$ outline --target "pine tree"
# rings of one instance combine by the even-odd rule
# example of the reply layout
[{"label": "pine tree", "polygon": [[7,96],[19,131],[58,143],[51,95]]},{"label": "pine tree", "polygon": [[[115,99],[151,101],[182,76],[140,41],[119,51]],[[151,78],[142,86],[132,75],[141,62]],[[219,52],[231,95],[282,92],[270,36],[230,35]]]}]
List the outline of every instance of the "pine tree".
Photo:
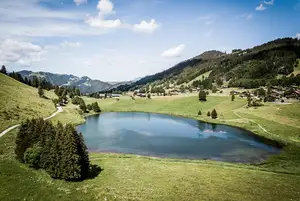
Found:
[{"label": "pine tree", "polygon": [[81,100],[80,98],[80,105],[79,106],[80,108],[83,112],[87,112],[87,108],[85,103],[82,98]]},{"label": "pine tree", "polygon": [[71,124],[67,124],[65,128],[63,146],[63,156],[61,161],[59,162],[63,165],[61,165],[61,171],[62,173],[60,178],[67,180],[77,180],[81,178],[81,168],[80,164],[81,160],[79,153],[80,148],[79,141],[79,136],[74,128]]},{"label": "pine tree", "polygon": [[216,119],[218,115],[217,114],[216,110],[214,108],[211,113],[211,115],[212,119]]},{"label": "pine tree", "polygon": [[77,88],[76,87],[75,94],[78,96],[82,95],[81,94],[80,90]]},{"label": "pine tree", "polygon": [[0,71],[2,73],[6,75],[7,75],[7,71],[5,66],[3,64],[2,67]]},{"label": "pine tree", "polygon": [[90,164],[89,159],[87,148],[84,141],[83,135],[80,132],[79,134],[79,150],[80,160],[81,172],[81,176],[82,178],[86,178],[88,177]]},{"label": "pine tree", "polygon": [[201,109],[200,111],[199,109],[198,115],[202,115]]},{"label": "pine tree", "polygon": [[212,116],[211,115],[210,111],[208,111],[207,114],[208,117]]},{"label": "pine tree", "polygon": [[44,92],[42,87],[40,85],[38,88],[38,93],[40,97],[44,97]]},{"label": "pine tree", "polygon": [[201,90],[199,93],[199,101],[206,101],[206,95],[205,91]]}]

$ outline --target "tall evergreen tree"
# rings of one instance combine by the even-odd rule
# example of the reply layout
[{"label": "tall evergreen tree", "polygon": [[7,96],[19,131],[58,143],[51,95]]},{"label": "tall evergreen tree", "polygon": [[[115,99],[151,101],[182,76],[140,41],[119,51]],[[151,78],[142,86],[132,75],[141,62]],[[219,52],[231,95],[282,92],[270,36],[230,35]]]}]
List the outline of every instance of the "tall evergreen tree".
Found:
[{"label": "tall evergreen tree", "polygon": [[87,112],[87,107],[83,99],[80,99],[80,103],[79,107],[83,112]]},{"label": "tall evergreen tree", "polygon": [[0,72],[6,75],[7,75],[7,71],[5,66],[3,64],[0,71]]},{"label": "tall evergreen tree", "polygon": [[74,128],[71,124],[67,124],[65,128],[64,138],[63,145],[63,156],[61,161],[59,162],[62,164],[61,169],[62,173],[61,178],[65,179],[66,180],[77,180],[81,178],[81,170],[80,161],[81,159],[79,153],[80,148],[79,141],[79,136]]},{"label": "tall evergreen tree", "polygon": [[90,164],[87,148],[84,141],[83,135],[80,132],[79,135],[79,150],[80,160],[81,170],[81,174],[82,178],[87,178],[88,176]]}]

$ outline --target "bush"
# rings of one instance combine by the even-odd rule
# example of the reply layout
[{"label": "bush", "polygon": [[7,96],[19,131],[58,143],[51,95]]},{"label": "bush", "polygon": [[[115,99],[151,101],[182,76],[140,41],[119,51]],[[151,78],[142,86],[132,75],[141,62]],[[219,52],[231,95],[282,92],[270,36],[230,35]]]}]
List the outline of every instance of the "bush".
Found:
[{"label": "bush", "polygon": [[41,149],[42,148],[37,145],[34,146],[34,147],[26,149],[25,153],[24,154],[24,162],[29,165],[29,167],[35,168],[36,169],[40,168]]},{"label": "bush", "polygon": [[147,96],[149,100],[150,98],[151,100],[151,94],[149,92]]},{"label": "bush", "polygon": [[93,111],[97,113],[101,112],[101,110],[98,104],[98,102],[94,102],[93,104],[92,102],[92,109],[95,110]]},{"label": "bush", "polygon": [[88,104],[87,107],[88,110],[93,110],[93,108],[91,104]]},{"label": "bush", "polygon": [[213,109],[211,113],[211,115],[212,119],[216,119],[217,117],[217,113],[215,109]]},{"label": "bush", "polygon": [[235,100],[235,96],[236,95],[232,94],[231,99],[231,101],[234,101]]}]

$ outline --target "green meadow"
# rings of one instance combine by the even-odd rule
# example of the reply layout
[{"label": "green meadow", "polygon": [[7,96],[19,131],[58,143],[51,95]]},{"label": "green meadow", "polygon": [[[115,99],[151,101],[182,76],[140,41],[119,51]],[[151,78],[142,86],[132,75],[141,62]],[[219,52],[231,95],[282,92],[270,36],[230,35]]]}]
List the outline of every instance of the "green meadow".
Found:
[{"label": "green meadow", "polygon": [[[299,200],[300,194],[299,188],[300,184],[300,158],[299,154],[300,148],[299,136],[300,132],[300,104],[266,104],[262,107],[254,108],[246,108],[246,99],[237,98],[234,102],[227,96],[210,95],[205,103],[199,102],[196,94],[183,96],[140,98],[133,100],[128,96],[122,97],[118,100],[114,99],[97,99],[83,97],[87,104],[97,101],[103,112],[120,111],[135,111],[161,113],[183,116],[211,122],[226,124],[236,126],[247,129],[260,136],[277,141],[285,145],[281,154],[273,156],[261,164],[240,164],[220,162],[205,160],[190,160],[159,158],[132,155],[116,154],[89,153],[91,162],[100,166],[103,170],[96,178],[78,182],[69,182],[52,179],[45,171],[32,169],[14,159],[14,141],[18,130],[13,130],[0,138],[0,181],[1,185],[0,200],[122,200],[257,200]],[[1,85],[5,92],[10,94],[5,96],[1,95],[1,130],[20,122],[25,118],[40,116],[44,117],[54,112],[55,109],[51,99],[38,98],[37,89],[26,86],[0,74]],[[50,120],[54,122],[60,121],[64,123],[80,124],[84,122],[84,116],[93,114],[82,114],[76,105],[69,104],[64,107],[64,111]],[[3,113],[10,111],[8,110],[19,111],[14,113],[20,116],[13,121],[5,120]],[[205,114],[215,108],[218,113],[218,120],[213,120]],[[53,92],[47,92],[46,96],[53,97]],[[202,116],[198,115],[198,110],[202,110]],[[30,97],[29,101],[21,97]],[[29,113],[26,108],[33,110]]]}]

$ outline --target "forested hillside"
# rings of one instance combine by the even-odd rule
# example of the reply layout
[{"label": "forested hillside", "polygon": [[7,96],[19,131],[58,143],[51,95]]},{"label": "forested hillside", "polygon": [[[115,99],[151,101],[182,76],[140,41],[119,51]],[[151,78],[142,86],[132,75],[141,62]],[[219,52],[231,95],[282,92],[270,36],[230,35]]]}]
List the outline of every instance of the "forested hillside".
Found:
[{"label": "forested hillside", "polygon": [[123,91],[141,88],[146,85],[150,85],[155,86],[159,85],[167,88],[171,85],[174,86],[178,86],[184,83],[186,84],[190,83],[196,86],[201,83],[194,82],[205,73],[209,72],[208,81],[219,83],[219,85],[227,81],[228,87],[239,87],[252,88],[265,85],[270,82],[275,85],[280,84],[284,85],[295,84],[300,85],[300,77],[293,74],[294,68],[296,68],[298,64],[297,58],[300,58],[300,40],[292,38],[285,38],[272,41],[259,46],[244,50],[237,49],[233,50],[231,54],[227,54],[217,51],[209,51],[188,60],[182,62],[169,69],[151,76],[147,76],[132,84],[120,86],[118,89]]}]

